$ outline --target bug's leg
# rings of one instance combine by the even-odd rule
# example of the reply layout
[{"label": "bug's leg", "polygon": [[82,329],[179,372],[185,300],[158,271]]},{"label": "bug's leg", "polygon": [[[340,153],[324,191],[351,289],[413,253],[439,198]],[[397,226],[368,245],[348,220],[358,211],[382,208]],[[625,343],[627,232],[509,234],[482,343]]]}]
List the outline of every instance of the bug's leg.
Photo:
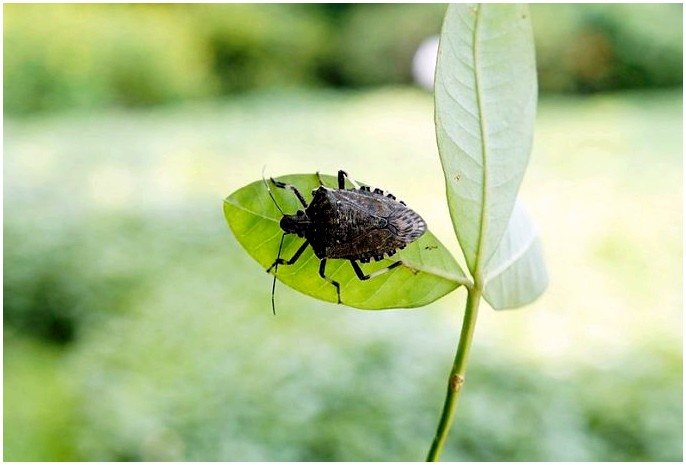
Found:
[{"label": "bug's leg", "polygon": [[283,234],[281,240],[278,253],[277,258],[273,264],[266,270],[268,274],[273,268],[274,270],[271,298],[273,313],[276,316],[275,308],[275,304],[274,300],[276,280],[276,276],[278,269],[278,264],[285,265],[291,265],[297,261],[306,248],[308,244],[307,240],[302,244],[290,260],[287,261],[281,258],[280,256],[283,244],[286,234]]},{"label": "bug's leg", "polygon": [[360,187],[358,183],[353,179],[343,170],[339,170],[338,173],[338,188],[342,190],[346,190],[345,183],[345,179],[347,178],[353,185],[355,189],[359,189]]},{"label": "bug's leg", "polygon": [[278,257],[275,261],[266,271],[269,273],[272,269],[278,265],[291,265],[295,263],[299,258],[305,250],[310,243],[306,240],[299,248],[295,253],[291,259],[287,261],[282,258]]},{"label": "bug's leg", "polygon": [[338,170],[338,188],[344,190],[345,188],[345,177],[347,177],[348,176],[346,172],[342,170]]},{"label": "bug's leg", "polygon": [[328,259],[322,259],[320,263],[319,274],[321,277],[331,284],[336,287],[338,305],[339,304],[341,303],[340,292],[340,284],[336,281],[330,278],[329,278],[325,275],[325,271],[327,260]]},{"label": "bug's leg", "polygon": [[367,280],[385,273],[401,265],[402,265],[402,261],[397,261],[393,263],[387,267],[381,269],[373,272],[367,275],[364,274],[358,263],[354,260],[349,260],[357,276],[361,280]]},{"label": "bug's leg", "polygon": [[316,173],[315,173],[318,180],[320,186],[325,186],[325,184],[318,170]]},{"label": "bug's leg", "polygon": [[302,195],[296,187],[290,184],[287,184],[280,181],[278,181],[274,180],[276,179],[270,178],[270,180],[276,187],[284,189],[289,189],[293,191],[301,203],[306,209],[308,207],[307,203]]}]

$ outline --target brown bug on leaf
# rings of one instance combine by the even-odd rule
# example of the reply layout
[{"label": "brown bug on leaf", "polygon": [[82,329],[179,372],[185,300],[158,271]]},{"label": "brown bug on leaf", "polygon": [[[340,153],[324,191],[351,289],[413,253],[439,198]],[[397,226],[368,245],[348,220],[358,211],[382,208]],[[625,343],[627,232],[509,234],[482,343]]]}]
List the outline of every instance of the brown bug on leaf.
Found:
[{"label": "brown bug on leaf", "polygon": [[[391,194],[365,186],[346,189],[345,178],[354,183],[342,169],[338,171],[338,189],[326,188],[320,178],[320,186],[312,191],[312,201],[308,204],[296,187],[270,178],[271,183],[278,188],[292,190],[304,208],[291,215],[286,214],[277,206],[283,215],[279,223],[283,233],[276,260],[266,271],[274,270],[274,279],[272,289],[272,305],[274,313],[274,292],[278,265],[293,265],[309,245],[320,262],[319,275],[336,288],[338,304],[341,304],[340,283],[326,276],[327,259],[348,259],[359,280],[366,280],[387,272],[403,264],[399,260],[384,268],[369,274],[364,273],[358,262],[367,263],[373,260],[381,260],[394,254],[423,235],[426,230],[426,224],[420,216]],[[289,233],[306,239],[290,260],[285,260],[280,257],[284,239]],[[270,195],[276,205],[276,201],[267,186]]]}]

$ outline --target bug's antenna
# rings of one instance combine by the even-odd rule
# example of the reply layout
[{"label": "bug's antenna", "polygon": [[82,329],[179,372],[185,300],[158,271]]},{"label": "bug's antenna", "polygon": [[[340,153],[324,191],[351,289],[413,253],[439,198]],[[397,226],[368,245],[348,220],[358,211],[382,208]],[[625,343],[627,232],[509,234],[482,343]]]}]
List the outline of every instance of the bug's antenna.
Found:
[{"label": "bug's antenna", "polygon": [[283,215],[285,214],[276,201],[270,188],[265,178],[264,173],[266,166],[263,166],[262,173],[262,179],[269,194],[269,195],[279,211]]},{"label": "bug's antenna", "polygon": [[272,303],[273,315],[276,315],[275,308],[275,300],[274,296],[275,294],[276,274],[278,270],[278,266],[280,259],[280,255],[282,247],[286,234],[283,234],[281,239],[276,262],[275,260],[274,274],[272,288],[271,301]]}]

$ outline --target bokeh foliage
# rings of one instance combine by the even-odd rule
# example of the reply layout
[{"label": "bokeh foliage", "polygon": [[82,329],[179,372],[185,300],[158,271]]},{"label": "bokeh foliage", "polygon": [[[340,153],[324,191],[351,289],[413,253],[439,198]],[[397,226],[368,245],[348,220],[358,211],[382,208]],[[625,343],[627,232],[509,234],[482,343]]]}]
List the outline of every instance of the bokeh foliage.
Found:
[{"label": "bokeh foliage", "polygon": [[[402,197],[427,219],[432,231],[450,248],[451,231],[437,157],[430,95],[408,88],[349,90],[364,86],[409,83],[406,65],[423,35],[439,31],[443,10],[441,5],[15,5],[4,5],[4,460],[421,460],[433,433],[458,326],[461,291],[418,311],[359,312],[320,302],[281,287],[277,319],[269,306],[270,277],[233,241],[222,216],[221,203],[226,194],[258,176],[265,164],[270,175],[345,169]],[[551,274],[550,291],[530,309],[515,313],[482,311],[459,425],[443,457],[448,460],[682,460],[682,92],[543,97],[530,169],[521,194],[537,219]],[[682,86],[681,5],[532,5],[541,90],[580,93],[612,89]],[[308,89],[330,85],[346,91]]]},{"label": "bokeh foliage", "polygon": [[[439,33],[445,6],[436,4],[240,5],[84,5],[4,5],[4,108],[7,113],[18,114],[75,107],[140,106],[198,98],[218,97],[261,88],[321,85],[349,87],[411,83],[411,59],[421,41]],[[682,79],[682,6],[678,4],[648,5],[532,5],[532,10],[541,92],[587,92],[633,88],[680,86]]]},{"label": "bokeh foliage", "polygon": [[[416,90],[343,94],[309,93],[251,96],[221,105],[7,122],[5,127],[4,438],[6,460],[384,460],[420,460],[432,436],[459,321],[461,291],[418,311],[361,312],[323,303],[280,287],[278,317],[270,315],[270,277],[233,241],[222,216],[222,198],[231,190],[258,176],[265,162],[274,174],[316,166],[330,173],[343,164],[351,171],[364,171],[420,211],[440,238],[451,238],[447,211],[433,209],[442,192],[437,155],[421,150],[434,140],[431,97]],[[680,93],[543,100],[529,183],[522,193],[538,220],[552,275],[550,290],[535,306],[519,312],[482,312],[459,423],[444,453],[445,460],[681,460],[682,431],[681,258],[681,108]],[[58,319],[69,325],[69,339],[41,323]],[[388,171],[388,159],[411,164],[403,175],[401,162]]]}]

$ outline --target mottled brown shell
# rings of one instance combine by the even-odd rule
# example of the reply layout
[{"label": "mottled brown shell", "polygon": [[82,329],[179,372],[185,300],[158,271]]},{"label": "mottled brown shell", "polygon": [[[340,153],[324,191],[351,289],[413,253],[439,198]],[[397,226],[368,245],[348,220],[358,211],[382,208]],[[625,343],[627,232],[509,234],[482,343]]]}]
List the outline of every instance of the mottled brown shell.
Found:
[{"label": "mottled brown shell", "polygon": [[426,224],[420,216],[394,197],[377,189],[371,191],[367,188],[347,190],[333,189],[322,186],[313,191],[313,199],[305,211],[309,223],[304,233],[318,258],[336,258],[362,261],[380,260],[395,253],[420,237],[426,230]]}]

